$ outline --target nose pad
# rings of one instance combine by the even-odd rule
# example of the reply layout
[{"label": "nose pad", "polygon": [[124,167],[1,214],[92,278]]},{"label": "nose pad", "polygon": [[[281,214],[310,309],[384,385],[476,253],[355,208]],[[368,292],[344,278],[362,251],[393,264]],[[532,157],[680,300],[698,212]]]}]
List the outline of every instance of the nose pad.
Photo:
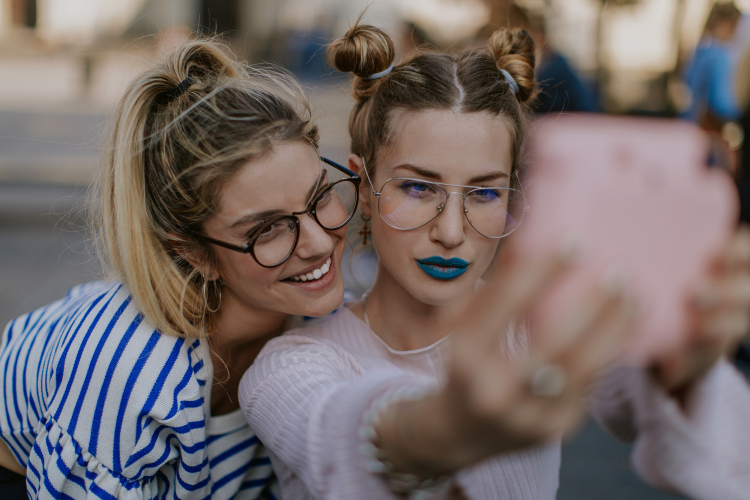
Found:
[{"label": "nose pad", "polygon": [[310,214],[304,214],[300,219],[300,233],[296,251],[297,256],[303,259],[307,259],[315,257],[322,256],[331,252],[334,246],[332,236],[322,227],[318,224]]},{"label": "nose pad", "polygon": [[[464,225],[465,215],[463,204],[463,198],[461,193],[449,193],[446,202],[439,207],[440,215],[436,220],[433,235],[434,238],[449,247],[456,246],[465,240],[465,230]],[[458,198],[455,203],[459,203],[456,210],[450,209],[449,205],[452,194],[459,194]]]}]

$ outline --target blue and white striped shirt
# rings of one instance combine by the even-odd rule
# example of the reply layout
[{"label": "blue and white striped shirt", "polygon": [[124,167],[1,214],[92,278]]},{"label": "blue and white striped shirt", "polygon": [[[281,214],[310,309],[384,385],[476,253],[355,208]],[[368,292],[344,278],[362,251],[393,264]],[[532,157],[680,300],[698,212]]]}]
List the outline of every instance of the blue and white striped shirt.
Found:
[{"label": "blue and white striped shirt", "polygon": [[64,299],[15,319],[7,327],[0,341],[0,369],[3,399],[0,408],[0,436],[27,471],[27,490],[30,498],[101,499],[237,499],[274,498],[278,492],[267,452],[245,421],[240,410],[217,417],[210,417],[211,363],[205,343],[162,335],[146,322],[126,289],[120,283],[92,283],[73,288]]}]

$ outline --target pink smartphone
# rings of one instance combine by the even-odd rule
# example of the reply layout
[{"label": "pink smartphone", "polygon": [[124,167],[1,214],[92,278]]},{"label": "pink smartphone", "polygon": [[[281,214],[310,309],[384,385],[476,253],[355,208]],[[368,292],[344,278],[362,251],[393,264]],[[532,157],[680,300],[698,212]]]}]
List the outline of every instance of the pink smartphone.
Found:
[{"label": "pink smartphone", "polygon": [[558,246],[566,234],[578,235],[583,241],[583,255],[570,273],[542,301],[536,313],[541,322],[561,318],[574,299],[589,291],[609,269],[617,269],[624,275],[628,287],[638,298],[641,313],[636,331],[629,342],[627,354],[631,361],[642,365],[686,341],[689,327],[687,305],[692,291],[704,275],[711,260],[732,232],[737,220],[738,203],[735,189],[727,173],[707,169],[708,141],[699,128],[687,122],[638,118],[618,118],[592,115],[549,118],[536,122],[532,139],[532,161],[524,186],[529,207],[513,243],[529,254],[548,252]]}]

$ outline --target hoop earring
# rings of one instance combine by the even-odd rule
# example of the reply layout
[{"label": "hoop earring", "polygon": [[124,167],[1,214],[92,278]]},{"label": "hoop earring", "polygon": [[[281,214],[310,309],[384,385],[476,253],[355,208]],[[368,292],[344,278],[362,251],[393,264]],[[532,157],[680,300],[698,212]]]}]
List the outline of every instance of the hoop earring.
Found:
[{"label": "hoop earring", "polygon": [[219,311],[221,304],[222,296],[221,287],[217,282],[219,297],[218,303],[215,309],[211,309],[209,306],[208,288],[208,284],[209,280],[205,280],[205,276],[202,275],[204,281],[203,284],[203,292],[204,306],[206,311],[211,313],[215,313]]},{"label": "hoop earring", "polygon": [[371,216],[367,216],[363,213],[361,213],[361,218],[364,222],[363,228],[359,231],[359,235],[363,236],[362,244],[367,246],[368,242],[368,235],[372,234],[368,227],[368,223],[371,219]]}]

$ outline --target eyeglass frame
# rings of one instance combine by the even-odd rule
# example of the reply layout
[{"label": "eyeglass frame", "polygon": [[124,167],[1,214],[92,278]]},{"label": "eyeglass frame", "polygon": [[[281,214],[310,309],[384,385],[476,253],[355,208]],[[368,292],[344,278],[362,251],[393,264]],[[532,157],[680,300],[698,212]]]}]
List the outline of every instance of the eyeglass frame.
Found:
[{"label": "eyeglass frame", "polygon": [[[230,250],[242,253],[250,253],[258,264],[265,268],[273,268],[282,265],[293,255],[298,243],[300,232],[300,220],[298,215],[309,214],[320,227],[327,231],[332,231],[342,228],[350,222],[358,207],[361,178],[358,174],[339,164],[319,155],[321,161],[348,175],[348,178],[340,179],[330,184],[318,192],[307,205],[305,210],[282,215],[269,220],[257,227],[251,239],[245,245],[239,246],[209,237],[200,233],[191,231],[191,235],[196,238]],[[260,262],[255,254],[254,247],[260,235],[265,227],[285,219],[291,219],[295,224],[295,240],[288,255],[280,262],[274,265],[266,265]],[[342,224],[332,228],[326,228],[319,220],[315,209],[320,197],[336,185],[343,182],[352,182],[355,187],[355,193],[354,210]]]},{"label": "eyeglass frame", "polygon": [[[515,230],[501,236],[494,237],[485,235],[475,228],[468,216],[468,210],[465,205],[466,196],[473,191],[483,189],[495,189],[510,190],[517,191],[513,188],[506,188],[458,185],[454,184],[442,183],[421,179],[397,177],[386,180],[383,184],[383,186],[394,180],[401,180],[421,182],[432,184],[439,186],[446,192],[446,199],[445,203],[437,208],[437,213],[430,219],[421,225],[406,229],[395,227],[384,218],[380,209],[380,204],[382,192],[382,186],[380,192],[375,190],[374,185],[367,172],[366,161],[362,156],[363,170],[374,195],[378,198],[378,211],[382,220],[391,227],[397,230],[406,231],[417,229],[425,226],[437,218],[442,212],[451,194],[460,194],[462,198],[462,205],[464,216],[469,224],[477,233],[486,238],[491,239],[499,239],[512,234]],[[527,201],[517,170],[513,174],[518,182],[519,190],[524,202],[522,216],[531,208]],[[456,187],[470,189],[470,191],[465,194],[458,191],[449,191],[443,186]]]}]

